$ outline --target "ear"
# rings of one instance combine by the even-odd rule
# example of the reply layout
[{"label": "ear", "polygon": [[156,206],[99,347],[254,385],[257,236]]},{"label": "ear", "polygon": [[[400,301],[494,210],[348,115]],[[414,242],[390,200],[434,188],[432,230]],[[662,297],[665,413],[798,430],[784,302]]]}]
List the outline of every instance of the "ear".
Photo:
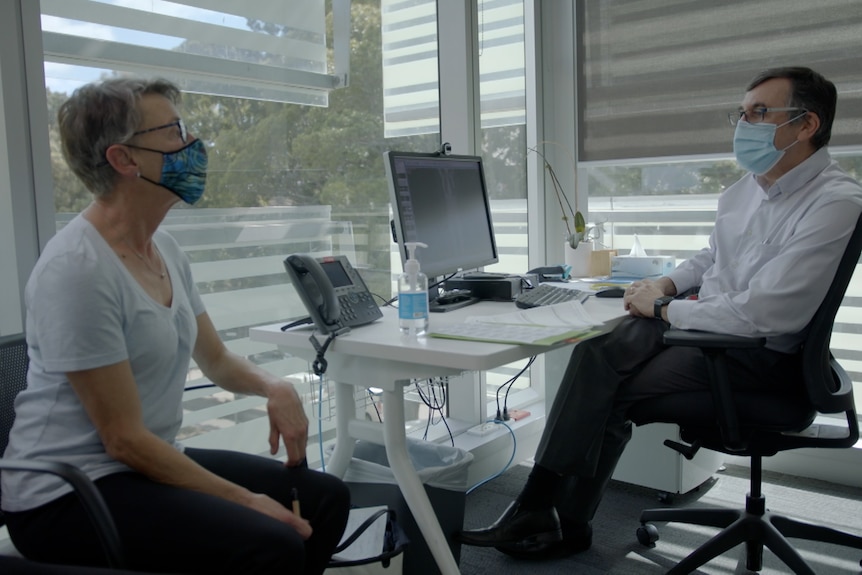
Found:
[{"label": "ear", "polygon": [[140,170],[136,160],[132,157],[127,147],[119,144],[115,144],[108,147],[105,153],[106,161],[113,167],[116,172],[122,176],[137,177]]},{"label": "ear", "polygon": [[807,112],[804,118],[802,118],[803,124],[803,128],[798,135],[798,139],[805,141],[810,141],[817,132],[821,124],[819,116],[813,112]]}]

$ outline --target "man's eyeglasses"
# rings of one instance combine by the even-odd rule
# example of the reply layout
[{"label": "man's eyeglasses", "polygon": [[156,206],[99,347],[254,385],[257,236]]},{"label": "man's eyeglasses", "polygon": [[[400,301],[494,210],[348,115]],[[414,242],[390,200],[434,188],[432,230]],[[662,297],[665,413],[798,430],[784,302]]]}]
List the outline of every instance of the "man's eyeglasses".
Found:
[{"label": "man's eyeglasses", "polygon": [[183,143],[187,143],[187,129],[184,120],[180,119],[173,122],[147,129],[134,132],[131,136],[135,136],[155,131],[173,127],[177,127],[179,131],[179,135]]},{"label": "man's eyeglasses", "polygon": [[806,109],[798,107],[774,107],[770,108],[764,107],[759,107],[748,111],[741,109],[735,112],[728,113],[728,120],[732,126],[736,126],[740,120],[744,120],[750,123],[756,123],[763,122],[767,113],[774,112],[782,112],[801,111],[807,113]]}]

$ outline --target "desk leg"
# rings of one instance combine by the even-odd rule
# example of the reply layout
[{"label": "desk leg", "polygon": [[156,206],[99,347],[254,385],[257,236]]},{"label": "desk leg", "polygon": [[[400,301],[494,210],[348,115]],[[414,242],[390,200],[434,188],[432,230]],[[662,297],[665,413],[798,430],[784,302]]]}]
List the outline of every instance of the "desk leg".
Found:
[{"label": "desk leg", "polygon": [[[334,449],[327,463],[326,468],[327,473],[343,478],[353,455],[356,441],[350,436],[349,423],[355,416],[354,385],[334,381],[336,408],[336,439]],[[403,408],[402,410],[402,423],[403,421]]]},{"label": "desk leg", "polygon": [[396,391],[384,391],[383,396],[384,422],[384,438],[387,456],[391,470],[422,534],[443,575],[457,575],[459,570],[422,484],[408,456],[406,444],[403,386],[396,385]]}]

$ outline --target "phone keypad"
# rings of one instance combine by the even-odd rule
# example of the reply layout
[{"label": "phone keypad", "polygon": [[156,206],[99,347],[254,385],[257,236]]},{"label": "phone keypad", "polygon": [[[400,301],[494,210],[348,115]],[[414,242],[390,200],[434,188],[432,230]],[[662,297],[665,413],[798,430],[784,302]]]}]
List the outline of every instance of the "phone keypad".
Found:
[{"label": "phone keypad", "polygon": [[379,311],[370,293],[364,292],[352,292],[338,296],[341,309],[341,316],[342,322],[346,325],[356,325],[369,322],[379,317]]}]

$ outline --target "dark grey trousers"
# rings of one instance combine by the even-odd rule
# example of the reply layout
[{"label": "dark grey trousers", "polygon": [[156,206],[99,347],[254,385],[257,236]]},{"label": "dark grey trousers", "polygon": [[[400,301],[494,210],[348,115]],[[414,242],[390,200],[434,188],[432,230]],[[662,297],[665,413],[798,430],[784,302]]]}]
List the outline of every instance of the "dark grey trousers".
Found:
[{"label": "dark grey trousers", "polygon": [[[631,435],[631,424],[626,413],[633,403],[649,397],[677,392],[708,389],[707,367],[702,353],[696,348],[664,346],[661,336],[670,327],[663,321],[629,317],[610,333],[578,344],[574,349],[552,407],[535,458],[536,463],[564,476],[561,488],[556,495],[555,504],[561,516],[572,521],[588,521],[593,518],[605,488]],[[728,354],[728,364],[733,385],[739,389],[782,390],[798,390],[801,385],[799,355],[784,354],[764,348],[749,350],[734,350]]]},{"label": "dark grey trousers", "polygon": [[[289,467],[275,459],[225,450],[187,448],[185,454],[208,470],[255,493],[266,494],[290,508],[294,488],[301,502],[301,512],[314,529],[311,538],[303,541],[292,527],[255,510],[216,496],[156,482],[136,472],[117,472],[95,481],[117,525],[128,564],[135,571],[213,575],[267,575],[271,574],[318,575],[326,569],[333,549],[339,542],[348,518],[350,495],[346,485],[336,477],[309,469],[305,466]],[[35,561],[64,564],[104,566],[105,557],[91,524],[77,497],[71,493],[31,510],[5,514],[13,542],[22,554]]]}]

